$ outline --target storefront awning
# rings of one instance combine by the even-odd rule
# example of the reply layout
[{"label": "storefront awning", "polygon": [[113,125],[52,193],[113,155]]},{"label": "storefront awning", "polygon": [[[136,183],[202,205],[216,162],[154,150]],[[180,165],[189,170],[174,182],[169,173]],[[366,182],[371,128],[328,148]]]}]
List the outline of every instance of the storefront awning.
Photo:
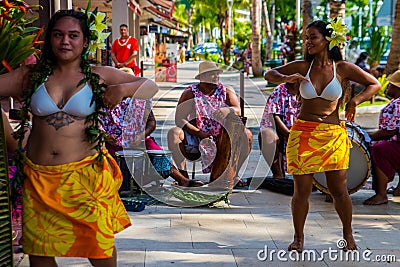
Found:
[{"label": "storefront awning", "polygon": [[380,26],[392,26],[394,21],[394,16],[395,10],[396,0],[384,0],[383,4],[382,5],[377,14],[377,25]]},{"label": "storefront awning", "polygon": [[137,16],[141,16],[143,12],[138,3],[134,0],[130,0],[129,3],[129,7]]}]

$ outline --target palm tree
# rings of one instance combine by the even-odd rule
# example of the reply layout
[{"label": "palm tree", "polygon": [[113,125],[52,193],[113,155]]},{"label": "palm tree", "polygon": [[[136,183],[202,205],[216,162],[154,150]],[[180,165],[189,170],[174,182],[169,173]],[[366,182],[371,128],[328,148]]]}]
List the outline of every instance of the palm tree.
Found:
[{"label": "palm tree", "polygon": [[[188,25],[192,25],[192,18],[194,11],[195,0],[181,0],[176,2],[175,1],[175,5],[174,16],[182,21],[186,22]],[[190,49],[193,45],[193,40],[192,31],[193,27],[189,27],[189,34],[187,46],[187,49]]]},{"label": "palm tree", "polygon": [[391,74],[397,70],[399,69],[400,59],[400,1],[397,1],[395,11],[395,15],[394,22],[392,30],[392,39],[390,47],[390,50],[385,71],[386,74]]},{"label": "palm tree", "polygon": [[345,16],[345,8],[346,0],[331,0],[329,1],[330,5],[330,13],[329,18],[335,18],[341,16],[344,20]]},{"label": "palm tree", "polygon": [[262,68],[261,58],[260,41],[261,37],[260,30],[260,24],[261,4],[260,0],[253,0],[252,5],[252,71],[254,76],[257,77],[262,76],[263,69]]},{"label": "palm tree", "polygon": [[303,0],[303,6],[302,11],[303,23],[302,30],[303,34],[302,35],[303,45],[302,49],[303,55],[304,55],[306,47],[305,46],[305,36],[306,28],[312,21],[312,5],[311,0]]},{"label": "palm tree", "polygon": [[268,11],[266,3],[266,1],[264,0],[262,2],[262,24],[265,32],[266,38],[265,61],[270,59],[270,53],[272,49],[272,45],[274,40],[274,36],[271,27],[272,29],[271,24],[269,18],[270,17]]}]

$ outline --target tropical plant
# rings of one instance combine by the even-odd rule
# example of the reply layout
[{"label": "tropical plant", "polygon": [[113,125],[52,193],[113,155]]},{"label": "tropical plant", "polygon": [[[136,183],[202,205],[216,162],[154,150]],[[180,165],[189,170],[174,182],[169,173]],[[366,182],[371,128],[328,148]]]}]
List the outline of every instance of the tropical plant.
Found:
[{"label": "tropical plant", "polygon": [[384,98],[385,94],[385,91],[389,83],[386,78],[387,78],[387,74],[383,74],[382,76],[378,78],[378,80],[380,83],[381,84],[381,88],[375,95],[379,96],[383,96]]},{"label": "tropical plant", "polygon": [[390,38],[390,37],[385,34],[384,31],[383,27],[376,26],[375,22],[369,28],[367,32],[367,34],[369,37],[370,41],[370,45],[366,47],[366,51],[368,55],[367,63],[370,65],[373,65],[373,63],[379,62],[381,57],[386,51],[388,42],[389,42]]},{"label": "tropical plant", "polygon": [[[43,28],[37,32],[38,28],[29,26],[38,18],[27,18],[27,13],[35,6],[28,6],[25,2],[17,0],[1,0],[0,5],[0,74],[8,72],[19,66],[26,58],[36,52],[35,46],[41,42],[37,41]],[[7,156],[4,131],[3,127],[2,116],[0,116],[0,195],[0,266],[13,266],[12,222],[11,217],[10,186],[10,181],[8,175]]]},{"label": "tropical plant", "polygon": [[39,29],[35,27],[30,26],[38,17],[27,18],[27,11],[38,6],[28,6],[24,1],[18,0],[3,0],[0,4],[0,57],[2,65],[0,65],[0,74],[6,73],[17,67],[29,56],[36,52],[35,46],[41,43],[38,39],[43,29]]}]

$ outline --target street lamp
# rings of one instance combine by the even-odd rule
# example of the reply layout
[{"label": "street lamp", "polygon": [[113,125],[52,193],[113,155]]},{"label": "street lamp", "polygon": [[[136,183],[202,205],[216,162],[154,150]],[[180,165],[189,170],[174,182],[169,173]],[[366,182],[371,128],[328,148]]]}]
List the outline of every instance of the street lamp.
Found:
[{"label": "street lamp", "polygon": [[229,12],[228,27],[228,35],[231,40],[232,34],[231,26],[232,24],[232,8],[234,0],[227,0],[228,12]]},{"label": "street lamp", "polygon": [[362,24],[363,10],[360,8],[358,12],[359,19],[358,32],[358,47],[360,50],[362,35]]}]

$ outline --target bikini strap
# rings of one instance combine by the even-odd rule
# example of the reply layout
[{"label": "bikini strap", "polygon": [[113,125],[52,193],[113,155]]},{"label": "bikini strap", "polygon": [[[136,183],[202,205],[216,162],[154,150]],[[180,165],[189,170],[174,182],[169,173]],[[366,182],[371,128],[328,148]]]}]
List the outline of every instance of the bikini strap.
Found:
[{"label": "bikini strap", "polygon": [[307,77],[309,78],[309,73],[310,75],[311,68],[313,64],[313,61],[312,61],[309,68],[307,73],[306,76]]},{"label": "bikini strap", "polygon": [[333,62],[333,66],[334,74],[334,78],[336,78],[336,65],[334,60]]}]

